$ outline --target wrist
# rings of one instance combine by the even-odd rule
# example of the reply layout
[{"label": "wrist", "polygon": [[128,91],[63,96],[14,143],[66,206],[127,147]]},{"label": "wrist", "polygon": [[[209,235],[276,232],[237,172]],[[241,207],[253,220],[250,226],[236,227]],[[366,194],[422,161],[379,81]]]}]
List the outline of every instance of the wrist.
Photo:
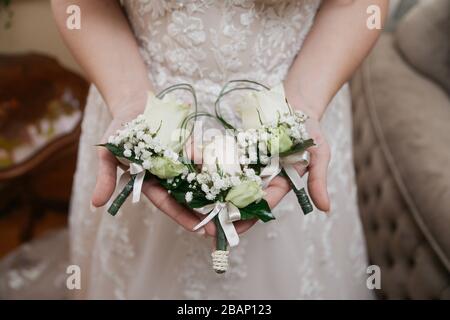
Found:
[{"label": "wrist", "polygon": [[289,87],[289,85],[285,83],[284,85],[286,98],[293,109],[299,110],[303,112],[313,119],[320,121],[321,118],[325,109],[325,106],[318,102],[316,102],[311,99],[309,99],[304,95],[298,89]]},{"label": "wrist", "polygon": [[289,103],[294,110],[299,110],[303,112],[311,118],[316,120],[319,121],[322,117],[324,108],[320,107],[318,104],[314,104],[310,102],[309,102],[304,98],[299,95],[288,95],[286,92],[286,96]]},{"label": "wrist", "polygon": [[139,92],[135,92],[127,94],[124,94],[118,98],[109,102],[108,105],[112,115],[113,119],[119,118],[117,119],[133,118],[140,114],[144,112],[150,90],[140,90]]},{"label": "wrist", "polygon": [[320,112],[321,108],[316,107],[309,104],[302,100],[301,99],[297,100],[293,99],[295,100],[293,101],[288,100],[290,104],[294,110],[299,110],[301,111],[311,118],[320,121],[322,117],[322,112]]}]

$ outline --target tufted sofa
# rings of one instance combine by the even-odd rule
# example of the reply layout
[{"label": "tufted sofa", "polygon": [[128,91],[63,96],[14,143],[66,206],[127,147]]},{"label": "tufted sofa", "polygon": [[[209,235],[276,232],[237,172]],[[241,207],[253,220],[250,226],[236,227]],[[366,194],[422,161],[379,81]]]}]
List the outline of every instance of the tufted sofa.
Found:
[{"label": "tufted sofa", "polygon": [[450,299],[450,74],[449,38],[450,2],[446,0],[421,1],[404,16],[393,32],[384,33],[371,54],[351,81],[354,119],[354,152],[360,210],[368,247],[370,262],[381,267],[381,289],[376,292],[381,299]]}]

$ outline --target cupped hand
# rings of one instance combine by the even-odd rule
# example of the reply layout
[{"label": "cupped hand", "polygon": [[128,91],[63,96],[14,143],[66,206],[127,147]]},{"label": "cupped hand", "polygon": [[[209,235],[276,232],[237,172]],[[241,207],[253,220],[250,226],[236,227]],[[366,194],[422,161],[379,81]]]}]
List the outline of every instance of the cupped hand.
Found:
[{"label": "cupped hand", "polygon": [[[117,175],[117,168],[120,164],[114,155],[105,148],[99,146],[97,151],[98,165],[96,184],[92,196],[91,202],[94,207],[100,207],[106,204],[114,193]],[[129,114],[131,115],[127,115],[115,117],[111,122],[104,134],[101,140],[101,143],[105,143],[108,141],[108,137],[114,134],[125,123],[132,120],[136,115]]]},{"label": "cupped hand", "polygon": [[[296,164],[296,169],[302,177],[308,170],[308,180],[307,182],[309,194],[314,205],[320,210],[326,212],[330,212],[330,202],[327,187],[327,174],[330,157],[330,148],[326,140],[320,127],[320,122],[316,119],[311,117],[307,120],[306,125],[307,130],[310,136],[314,141],[316,145],[307,149],[310,154],[310,162],[307,168]],[[271,181],[266,190],[266,199],[271,209],[275,208],[282,199],[291,189],[289,182],[284,178],[279,176]],[[248,230],[256,223],[257,219],[235,222],[238,233],[242,233]]]},{"label": "cupped hand", "polygon": [[[186,230],[191,231],[204,217],[200,215],[180,204],[153,178],[143,183],[142,191],[147,198],[160,210],[166,214]],[[117,176],[117,167],[121,164],[106,148],[98,147],[98,166],[97,179],[92,198],[92,205],[96,207],[100,207],[106,204],[113,194],[115,189]],[[270,184],[266,190],[266,199],[273,209],[290,189],[288,182],[284,178],[276,177]],[[115,117],[108,127],[102,139],[103,143],[107,141],[109,136],[115,133],[125,123],[136,117],[138,113],[131,113],[131,114]],[[239,221],[235,223],[238,233],[242,233],[248,230],[257,220],[249,220],[247,221]],[[213,222],[210,222],[197,232],[204,235],[215,236],[216,229]]]},{"label": "cupped hand", "polygon": [[[319,210],[327,212],[331,209],[327,188],[327,171],[330,158],[330,148],[320,128],[319,122],[311,117],[307,122],[307,131],[317,144],[307,150],[311,153],[310,165],[307,169],[309,173],[308,178],[308,190],[314,204]],[[142,191],[154,205],[188,231],[192,231],[195,226],[204,218],[180,204],[162,187],[158,184],[156,180],[144,181]],[[116,184],[118,160],[105,148],[99,146],[98,153],[98,169],[97,180],[92,199],[92,206],[99,207],[105,205],[113,195]],[[291,188],[287,180],[281,177],[275,177],[266,189],[266,199],[271,209],[275,208]],[[129,112],[114,118],[105,133],[102,142],[106,142],[109,136],[113,134],[125,123],[135,118],[141,112]],[[256,223],[256,219],[235,222],[236,231],[240,234],[248,230]],[[210,236],[215,236],[215,226],[213,222],[208,222],[198,233],[204,233]],[[299,172],[302,176],[306,172],[306,168],[298,167]]]},{"label": "cupped hand", "polygon": [[[176,200],[162,187],[158,183],[155,179],[151,179],[143,183],[142,191],[147,198],[159,209],[188,231],[193,231],[194,226],[198,224],[201,220],[195,215],[193,211],[176,202]],[[93,207],[100,207],[106,204],[112,196],[116,187],[117,171],[117,167],[121,165],[119,161],[105,147],[98,147],[98,166],[97,179],[91,200]],[[109,136],[113,135],[124,124],[136,118],[141,112],[138,108],[136,111],[131,110],[128,112],[115,116],[106,130],[101,142],[106,143]],[[199,233],[206,232],[212,236],[215,232],[214,225],[209,225],[204,227]]]},{"label": "cupped hand", "polygon": [[[308,174],[308,182],[307,182],[309,194],[315,206],[320,210],[329,213],[331,206],[327,188],[327,180],[328,168],[331,156],[331,152],[330,147],[323,133],[318,120],[312,117],[306,121],[306,129],[310,136],[316,144],[306,150],[310,152],[310,162],[307,168]],[[297,166],[298,171],[302,175],[306,172],[305,168]]]}]

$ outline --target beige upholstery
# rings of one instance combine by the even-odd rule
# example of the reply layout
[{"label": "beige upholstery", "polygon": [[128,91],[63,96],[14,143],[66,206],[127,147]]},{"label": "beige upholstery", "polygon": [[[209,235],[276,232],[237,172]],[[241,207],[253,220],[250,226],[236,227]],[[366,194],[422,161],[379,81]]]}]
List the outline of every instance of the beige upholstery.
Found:
[{"label": "beige upholstery", "polygon": [[360,210],[368,244],[371,263],[380,265],[382,274],[382,289],[378,292],[381,298],[396,299],[450,299],[450,124],[450,102],[446,92],[432,80],[426,77],[406,61],[396,48],[393,34],[384,34],[370,56],[357,73],[351,83],[353,99],[354,121],[354,148]]},{"label": "beige upholstery", "polygon": [[438,83],[450,94],[450,53],[449,49],[450,37],[450,0],[429,0],[427,1],[420,1],[401,21],[397,27],[396,34],[396,44],[399,50],[406,60],[415,68]]}]

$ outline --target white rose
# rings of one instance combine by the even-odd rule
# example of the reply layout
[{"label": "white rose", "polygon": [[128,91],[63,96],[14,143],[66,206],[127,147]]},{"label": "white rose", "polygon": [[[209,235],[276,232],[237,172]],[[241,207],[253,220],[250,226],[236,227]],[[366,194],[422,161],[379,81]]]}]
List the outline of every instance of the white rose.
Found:
[{"label": "white rose", "polygon": [[149,167],[149,171],[154,175],[162,179],[166,179],[175,177],[179,175],[183,172],[184,166],[182,163],[174,161],[165,157],[154,157]]},{"label": "white rose", "polygon": [[205,146],[203,150],[203,167],[210,173],[217,172],[217,165],[225,173],[227,173],[231,175],[235,175],[241,173],[241,169],[239,161],[238,147],[234,137],[227,135],[219,135],[214,137],[212,141]]},{"label": "white rose", "polygon": [[261,128],[261,120],[263,124],[269,124],[277,120],[279,116],[291,112],[290,108],[286,102],[286,99],[284,91],[283,84],[279,84],[279,85],[267,91],[253,91],[244,97],[239,106],[240,113],[241,113],[242,123],[244,130]]},{"label": "white rose", "polygon": [[246,181],[234,187],[227,193],[225,200],[231,202],[239,208],[244,208],[253,202],[261,200],[264,196],[264,193],[262,189],[260,184],[254,181]]},{"label": "white rose", "polygon": [[261,127],[261,123],[260,118],[258,114],[259,109],[258,106],[258,101],[256,97],[256,92],[251,92],[244,96],[242,100],[238,106],[238,111],[240,112],[242,121],[242,126],[244,130],[252,129],[256,129]]},{"label": "white rose", "polygon": [[179,143],[179,139],[181,132],[177,129],[179,129],[183,121],[190,112],[190,105],[180,103],[169,95],[165,95],[163,99],[158,99],[153,93],[149,92],[146,108],[143,114],[145,119],[152,131],[156,131],[159,127],[157,137],[163,147],[171,149],[176,152],[180,151],[182,147]]}]

